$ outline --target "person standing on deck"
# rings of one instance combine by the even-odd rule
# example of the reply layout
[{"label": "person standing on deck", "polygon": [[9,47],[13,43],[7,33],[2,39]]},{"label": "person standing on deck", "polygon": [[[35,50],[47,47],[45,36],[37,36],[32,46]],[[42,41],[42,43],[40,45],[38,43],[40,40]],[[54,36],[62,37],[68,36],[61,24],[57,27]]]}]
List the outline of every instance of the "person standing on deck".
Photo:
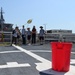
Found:
[{"label": "person standing on deck", "polygon": [[32,31],[32,44],[35,44],[36,42],[36,30],[35,26],[33,26]]},{"label": "person standing on deck", "polygon": [[42,26],[40,26],[41,30],[40,28],[39,35],[40,45],[43,45],[44,37],[45,32]]},{"label": "person standing on deck", "polygon": [[24,44],[26,44],[26,31],[23,24],[22,33],[22,44],[26,45]]},{"label": "person standing on deck", "polygon": [[28,32],[27,30],[27,35],[28,45],[31,45],[30,40],[31,42],[31,33],[30,28],[27,28]]}]

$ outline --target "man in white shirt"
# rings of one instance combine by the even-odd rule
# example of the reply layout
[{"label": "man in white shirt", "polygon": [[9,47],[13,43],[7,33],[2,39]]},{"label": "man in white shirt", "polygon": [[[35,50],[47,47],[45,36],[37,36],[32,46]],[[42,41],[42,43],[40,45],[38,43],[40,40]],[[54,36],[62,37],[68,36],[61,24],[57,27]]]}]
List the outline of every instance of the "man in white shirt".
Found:
[{"label": "man in white shirt", "polygon": [[23,24],[22,33],[22,44],[26,44],[26,31],[24,27],[24,26]]}]

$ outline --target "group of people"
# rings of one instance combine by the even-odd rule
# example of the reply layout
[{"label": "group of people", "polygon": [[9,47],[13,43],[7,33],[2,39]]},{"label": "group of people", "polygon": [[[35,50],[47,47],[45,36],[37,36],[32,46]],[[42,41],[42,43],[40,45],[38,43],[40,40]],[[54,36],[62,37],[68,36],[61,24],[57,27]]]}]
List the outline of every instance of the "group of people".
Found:
[{"label": "group of people", "polygon": [[[22,44],[24,45],[28,44],[28,45],[32,44],[36,44],[36,35],[37,31],[35,26],[34,25],[31,31],[30,28],[27,28],[27,32],[26,30],[24,26],[24,24],[21,31],[20,31],[18,27],[15,27],[15,29],[13,29],[12,36],[12,43],[17,44],[19,43],[19,39],[23,38],[22,39]],[[38,34],[38,37],[40,41],[40,45],[43,45],[44,36],[45,32],[42,26],[40,26],[40,30]]]}]

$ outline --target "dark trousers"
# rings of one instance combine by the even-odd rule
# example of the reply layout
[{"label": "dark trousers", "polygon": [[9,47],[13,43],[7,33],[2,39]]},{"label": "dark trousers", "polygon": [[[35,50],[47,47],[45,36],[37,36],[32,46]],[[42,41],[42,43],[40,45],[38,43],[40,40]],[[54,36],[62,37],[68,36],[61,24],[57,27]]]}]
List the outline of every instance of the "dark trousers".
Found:
[{"label": "dark trousers", "polygon": [[24,35],[22,35],[22,44],[26,44],[26,36]]},{"label": "dark trousers", "polygon": [[12,43],[17,44],[17,37],[14,37],[13,35],[12,39]]},{"label": "dark trousers", "polygon": [[15,43],[16,45],[17,43],[17,37],[14,37]]},{"label": "dark trousers", "polygon": [[36,34],[32,34],[32,44],[35,44],[36,42]]},{"label": "dark trousers", "polygon": [[16,42],[15,41],[15,37],[13,35],[12,37],[12,43]]}]

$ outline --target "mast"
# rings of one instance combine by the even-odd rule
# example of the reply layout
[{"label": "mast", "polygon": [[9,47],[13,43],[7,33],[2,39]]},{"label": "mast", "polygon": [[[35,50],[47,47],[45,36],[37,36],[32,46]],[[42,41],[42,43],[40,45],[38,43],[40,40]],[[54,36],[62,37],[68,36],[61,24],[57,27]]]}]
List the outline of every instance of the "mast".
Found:
[{"label": "mast", "polygon": [[1,24],[0,28],[3,32],[4,23],[5,21],[3,17],[3,13],[4,13],[2,9],[2,8],[1,6],[0,18],[0,26]]},{"label": "mast", "polygon": [[0,22],[2,25],[5,21],[3,15],[4,12],[3,11],[1,6],[0,18]]}]

